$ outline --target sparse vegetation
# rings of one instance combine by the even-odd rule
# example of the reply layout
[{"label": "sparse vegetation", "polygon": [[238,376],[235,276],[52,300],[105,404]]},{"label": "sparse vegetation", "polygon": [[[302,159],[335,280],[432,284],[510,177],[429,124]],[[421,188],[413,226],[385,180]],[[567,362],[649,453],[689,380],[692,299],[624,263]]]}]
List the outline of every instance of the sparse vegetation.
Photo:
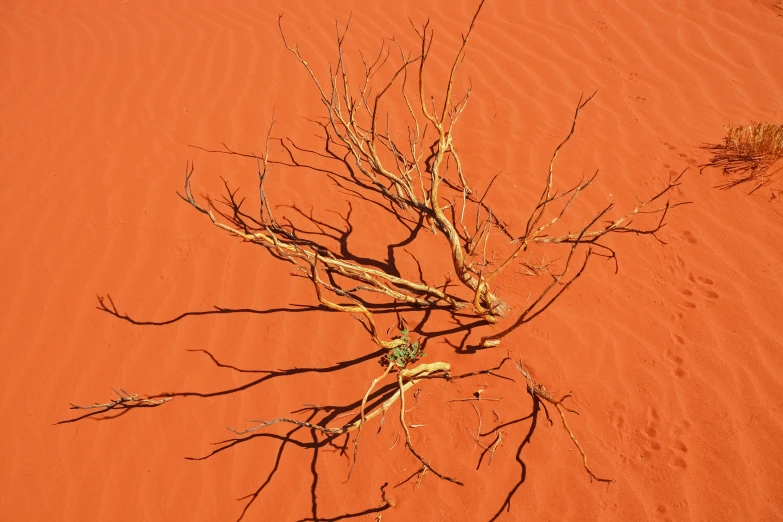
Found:
[{"label": "sparse vegetation", "polygon": [[403,344],[394,347],[386,356],[388,360],[396,365],[400,368],[404,368],[409,364],[417,360],[426,356],[419,342],[420,341],[411,341],[408,329],[404,327],[401,330],[401,335],[397,338],[405,342]]},{"label": "sparse vegetation", "polygon": [[720,168],[726,178],[717,186],[726,189],[742,185],[751,185],[751,193],[772,185],[783,177],[783,139],[783,125],[766,123],[754,123],[744,126],[725,126],[726,135],[721,143],[703,146],[712,153],[712,157],[706,166]]}]

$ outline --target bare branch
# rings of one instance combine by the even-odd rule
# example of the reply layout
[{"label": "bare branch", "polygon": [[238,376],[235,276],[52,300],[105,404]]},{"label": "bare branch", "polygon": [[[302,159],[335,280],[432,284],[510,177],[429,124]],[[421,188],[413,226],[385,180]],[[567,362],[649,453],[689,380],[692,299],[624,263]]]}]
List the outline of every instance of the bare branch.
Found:
[{"label": "bare branch", "polygon": [[562,422],[564,428],[579,451],[583,459],[583,466],[591,478],[599,482],[611,483],[616,482],[612,479],[601,478],[595,475],[588,465],[587,460],[587,456],[569,426],[566,419],[565,410],[574,413],[579,413],[564,406],[563,401],[573,396],[570,392],[559,399],[555,398],[549,390],[543,385],[537,382],[531,375],[521,360],[515,364],[517,369],[526,379],[528,392],[534,400],[540,399],[545,401],[554,406],[559,412]]},{"label": "bare branch", "polygon": [[139,398],[139,394],[132,394],[122,389],[118,391],[112,388],[112,390],[118,397],[106,403],[95,403],[91,405],[82,406],[71,403],[71,409],[85,410],[96,409],[102,409],[109,410],[117,408],[129,408],[135,406],[157,406],[170,401],[173,397],[167,397],[160,399]]}]

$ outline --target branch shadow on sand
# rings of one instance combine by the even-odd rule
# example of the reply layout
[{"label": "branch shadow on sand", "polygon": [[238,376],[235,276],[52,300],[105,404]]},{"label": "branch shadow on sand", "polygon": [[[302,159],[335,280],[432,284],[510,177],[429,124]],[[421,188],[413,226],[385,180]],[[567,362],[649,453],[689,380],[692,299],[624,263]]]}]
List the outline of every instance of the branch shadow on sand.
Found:
[{"label": "branch shadow on sand", "polygon": [[[348,434],[328,437],[319,436],[316,431],[295,426],[283,435],[268,433],[257,433],[225,439],[215,443],[216,448],[205,455],[185,458],[191,461],[207,460],[237,446],[251,441],[274,440],[279,442],[274,465],[257,489],[238,500],[244,504],[237,520],[242,520],[276,474],[285,450],[293,447],[312,452],[310,471],[312,475],[311,496],[311,516],[302,520],[341,520],[360,517],[383,511],[392,507],[382,490],[383,503],[363,510],[331,517],[321,517],[318,512],[317,494],[318,476],[316,468],[320,450],[329,448],[347,457]],[[300,367],[271,370],[242,368],[220,360],[209,350],[189,348],[188,352],[204,356],[217,368],[254,376],[242,384],[215,390],[195,390],[161,391],[147,395],[149,400],[168,400],[175,397],[206,399],[239,393],[278,379],[311,373],[315,374],[336,373],[366,363],[378,362],[388,350],[382,349],[326,366]],[[318,305],[294,305],[261,310],[257,309],[213,307],[215,309],[180,312],[169,318],[160,320],[142,319],[122,311],[111,295],[99,296],[96,309],[117,319],[138,327],[167,327],[184,320],[196,320],[233,314],[252,314],[261,315],[310,312],[334,312]],[[410,330],[421,336],[422,344],[453,334],[463,333],[466,340],[474,328],[484,325],[484,321],[474,321],[462,324],[460,314],[453,314],[454,327],[429,330],[427,325],[434,310],[426,310],[421,320]],[[351,422],[357,419],[361,399],[348,404],[319,406],[310,404],[292,414],[306,414],[307,421],[315,420],[319,425],[327,425],[337,419],[353,414]],[[62,425],[89,419],[99,421],[116,419],[127,414],[132,409],[157,407],[158,404],[124,404],[92,410],[76,417],[62,420],[55,424]],[[366,407],[368,412],[379,406],[397,391],[397,383],[390,383],[376,390],[368,396]],[[402,304],[384,306],[368,304],[377,314],[395,314],[399,317],[402,312],[422,310]]]},{"label": "branch shadow on sand", "polygon": [[[297,449],[311,452],[310,471],[312,478],[310,490],[310,504],[311,516],[299,521],[334,521],[360,517],[381,512],[393,507],[394,502],[386,496],[387,482],[381,488],[381,503],[369,508],[332,517],[319,516],[317,488],[319,480],[317,465],[319,454],[325,449],[335,452],[349,461],[349,433],[326,435],[318,431],[300,426],[293,426],[283,434],[264,432],[241,433],[236,436],[213,443],[216,447],[204,455],[185,458],[191,461],[202,461],[214,458],[226,451],[237,448],[243,444],[264,441],[276,441],[278,444],[273,465],[257,489],[237,500],[244,503],[237,520],[241,522],[280,469],[280,464],[287,449]],[[305,404],[302,408],[292,411],[290,415],[305,415],[304,422],[325,426],[339,419],[347,416],[349,424],[359,419],[358,409],[363,401],[357,400],[348,404],[332,405]],[[510,489],[502,506],[491,520],[495,520],[504,511],[510,511],[511,500],[526,479],[526,466],[521,456],[523,449],[530,441],[537,425],[537,418],[540,411],[540,401],[534,397],[532,414],[500,424],[480,436],[490,436],[510,426],[531,420],[529,429],[516,454],[516,460],[521,466],[521,479]],[[304,368],[270,373],[261,379],[266,380],[271,378],[313,371],[318,372],[329,372],[378,358],[384,351],[379,351],[358,359],[323,368]],[[391,397],[398,389],[396,383],[389,383],[376,390],[367,397],[366,409],[371,412]],[[260,373],[265,371],[243,369],[219,361],[209,351],[197,350],[207,356],[217,367],[230,369],[242,373]],[[444,378],[449,381],[473,376],[476,372]],[[476,469],[480,468],[487,452],[485,451],[478,458]],[[393,487],[399,487],[416,477],[415,473]],[[504,359],[498,366],[490,370],[500,370],[508,359]],[[492,373],[493,376],[512,381],[509,377]],[[162,394],[159,396],[172,396],[178,394]]]},{"label": "branch shadow on sand", "polygon": [[[286,450],[297,449],[311,452],[310,471],[312,478],[310,490],[310,516],[300,520],[315,521],[345,520],[379,513],[393,507],[385,493],[386,483],[381,492],[381,501],[362,510],[330,517],[319,515],[317,490],[319,479],[317,464],[322,451],[327,448],[348,459],[349,434],[325,436],[312,429],[294,426],[283,434],[256,432],[214,442],[215,448],[204,455],[184,458],[196,462],[211,459],[242,444],[263,441],[276,441],[278,445],[273,466],[254,491],[237,499],[242,505],[237,521],[243,520],[277,474]],[[383,349],[327,366],[313,367],[300,367],[272,370],[242,368],[219,359],[210,350],[194,349],[187,352],[203,356],[217,368],[257,377],[237,386],[211,391],[194,390],[164,391],[151,394],[149,398],[155,400],[183,397],[205,399],[238,393],[277,379],[310,373],[336,373],[361,364],[376,362],[387,352]],[[196,319],[211,315],[220,316],[232,313],[295,313],[301,311],[322,310],[316,306],[307,308],[302,306],[265,310],[216,308],[212,310],[181,313],[170,319],[158,321],[137,319],[119,311],[113,300],[107,296],[99,300],[98,309],[128,323],[143,327],[171,325],[187,318]],[[357,410],[361,404],[361,399],[347,404],[335,405],[321,405],[309,404],[291,413],[305,416],[306,421],[326,425],[348,415],[349,423],[358,418]],[[526,467],[521,457],[522,450],[529,442],[536,425],[538,406],[534,400],[534,412],[529,416],[502,424],[482,435],[491,435],[496,430],[533,418],[527,435],[517,451],[516,460],[521,465],[521,479],[508,493],[503,506],[494,519],[504,510],[510,510],[512,497],[525,481]],[[464,332],[466,338],[477,324],[471,323],[448,329],[426,330],[429,317],[426,313],[421,321],[411,328],[428,340]],[[156,406],[140,404],[96,410],[72,419],[63,420],[57,424],[66,424],[89,418],[97,420],[111,420],[127,414],[130,409]],[[396,384],[390,383],[376,390],[368,396],[366,407],[371,412],[397,391]],[[481,465],[482,455],[477,467]]]},{"label": "branch shadow on sand", "polygon": [[[215,449],[204,455],[196,457],[185,457],[191,461],[201,461],[211,459],[228,450],[236,448],[242,444],[267,440],[277,441],[279,445],[277,449],[274,464],[263,481],[255,491],[236,500],[245,502],[237,520],[241,521],[278,472],[285,450],[292,447],[312,452],[309,470],[312,476],[310,491],[310,516],[301,520],[339,520],[359,517],[388,509],[392,505],[385,501],[379,506],[374,506],[355,513],[347,513],[334,517],[321,517],[318,513],[317,489],[319,480],[317,466],[320,453],[324,448],[329,448],[348,459],[348,434],[323,436],[313,429],[306,429],[300,426],[294,426],[283,435],[265,432],[258,432],[242,435],[215,442]],[[325,425],[341,417],[354,413],[362,401],[356,401],[350,404],[320,406],[313,404],[308,404],[301,408],[290,413],[293,415],[305,414],[305,421]],[[374,359],[378,359],[382,354],[382,350],[353,360],[322,368],[299,368],[268,373],[262,378],[238,389],[224,391],[219,393],[231,393],[273,378],[310,372],[333,372]],[[396,390],[395,384],[388,384],[370,395],[367,403],[370,408],[377,406],[390,397]],[[259,370],[246,370],[221,363],[209,352],[203,351],[216,366],[244,373],[259,373]],[[174,395],[193,396],[188,392]],[[385,491],[381,494],[385,499]]]}]

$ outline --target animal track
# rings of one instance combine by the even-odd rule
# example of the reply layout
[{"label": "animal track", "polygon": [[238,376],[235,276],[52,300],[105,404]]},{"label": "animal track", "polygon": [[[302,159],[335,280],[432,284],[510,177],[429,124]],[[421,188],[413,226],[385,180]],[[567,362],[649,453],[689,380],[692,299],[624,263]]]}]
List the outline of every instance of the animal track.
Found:
[{"label": "animal track", "polygon": [[693,233],[687,230],[685,230],[682,234],[686,241],[687,241],[691,244],[696,244],[698,243],[697,239]]},{"label": "animal track", "polygon": [[677,254],[675,257],[675,260],[680,269],[685,269],[686,265],[685,261],[679,256]]},{"label": "animal track", "polygon": [[673,426],[669,431],[669,437],[673,440],[669,447],[671,454],[669,458],[669,465],[676,469],[683,470],[687,469],[687,463],[686,458],[688,451],[687,445],[682,441],[682,437],[689,428],[691,424],[686,420],[683,421]]},{"label": "animal track", "polygon": [[625,412],[626,408],[624,404],[620,402],[616,402],[614,406],[613,410],[611,414],[611,422],[614,427],[618,430],[622,430],[625,424]]},{"label": "animal track", "polygon": [[[709,278],[698,276],[694,276],[693,272],[688,272],[687,279],[691,283],[688,287],[678,289],[678,293],[686,297],[691,298],[698,292],[705,298],[712,300],[718,299],[720,297],[719,293],[710,288],[713,284],[713,280]],[[685,231],[682,236],[690,243],[695,244],[697,241],[691,232]],[[697,307],[696,303],[689,301],[685,301],[681,303],[682,308],[693,309]],[[685,262],[677,255],[675,259],[679,267],[685,269]],[[670,267],[670,272],[675,273],[675,270]]]},{"label": "animal track", "polygon": [[691,158],[688,154],[684,153],[679,153],[678,156],[684,160],[690,165],[694,165],[698,162],[695,159]]},{"label": "animal track", "polygon": [[687,464],[685,460],[681,458],[677,457],[670,462],[670,466],[683,470],[687,469]]},{"label": "animal track", "polygon": [[666,356],[675,366],[674,374],[678,377],[683,378],[687,376],[687,372],[683,367],[685,361],[683,357],[675,354],[670,350],[666,352]]},{"label": "animal track", "polygon": [[662,447],[660,442],[657,440],[658,436],[658,424],[660,420],[659,414],[655,408],[652,408],[648,413],[648,418],[647,427],[643,430],[649,439],[648,441],[650,449],[654,451],[659,451]]}]

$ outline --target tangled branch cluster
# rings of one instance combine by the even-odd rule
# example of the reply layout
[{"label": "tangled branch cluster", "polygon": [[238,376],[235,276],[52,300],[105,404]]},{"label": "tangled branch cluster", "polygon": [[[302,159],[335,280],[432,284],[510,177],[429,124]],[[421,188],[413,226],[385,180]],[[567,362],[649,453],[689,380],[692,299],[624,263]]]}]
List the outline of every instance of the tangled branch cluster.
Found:
[{"label": "tangled branch cluster", "polygon": [[[375,344],[390,349],[404,344],[404,340],[382,338],[366,299],[367,294],[381,295],[393,303],[404,303],[421,308],[446,307],[452,310],[468,310],[491,325],[500,321],[511,309],[492,289],[499,276],[513,264],[521,263],[531,275],[548,275],[552,280],[506,330],[483,339],[484,346],[496,345],[503,336],[540,313],[580,276],[594,252],[614,258],[614,252],[600,241],[613,234],[629,233],[655,236],[664,224],[668,210],[675,206],[667,198],[670,191],[680,183],[681,175],[670,180],[664,188],[620,216],[602,223],[615,205],[608,204],[574,232],[552,235],[548,232],[566,214],[573,203],[595,180],[596,174],[561,192],[555,188],[555,168],[558,154],[574,134],[579,113],[596,94],[579,100],[567,135],[555,149],[543,180],[542,192],[521,232],[514,234],[485,201],[486,193],[479,200],[471,189],[454,142],[454,132],[471,96],[471,88],[460,98],[455,100],[454,83],[482,5],[481,1],[454,60],[440,107],[436,110],[434,99],[425,88],[425,73],[434,35],[428,23],[416,31],[421,43],[418,56],[406,55],[394,40],[402,62],[372,97],[373,78],[390,59],[391,49],[385,42],[376,60],[369,64],[363,60],[364,70],[357,87],[352,87],[344,57],[345,32],[338,31],[336,42],[338,60],[325,88],[297,47],[290,47],[278,22],[285,46],[309,74],[324,106],[328,123],[324,125],[328,144],[345,150],[344,162],[354,176],[358,190],[381,194],[393,211],[404,211],[421,218],[449,244],[453,269],[464,291],[460,293],[449,292],[352,261],[316,241],[299,237],[294,227],[276,220],[264,185],[270,171],[269,131],[263,156],[258,158],[259,216],[246,215],[229,190],[228,212],[198,202],[192,188],[193,165],[188,165],[183,198],[217,226],[233,235],[268,249],[274,256],[291,263],[312,282],[317,300],[328,309],[360,315]],[[395,83],[409,113],[406,144],[393,139],[388,120],[384,129],[378,128],[382,105]],[[521,255],[542,244],[566,248],[565,264],[557,271],[520,259]],[[502,237],[512,245],[511,253],[501,260],[488,259],[487,252],[492,228],[502,229]],[[648,226],[636,226],[632,220],[641,215],[655,216]],[[418,80],[414,98],[409,92],[408,79],[414,69]],[[455,175],[448,172],[449,159],[457,166]],[[579,246],[587,246],[586,253],[577,261]],[[462,205],[449,205],[455,192]],[[356,285],[337,284],[335,275]],[[572,264],[578,264],[577,271],[570,271]],[[466,225],[466,214],[474,217]]]},{"label": "tangled branch cluster", "polygon": [[[556,146],[541,180],[540,196],[533,204],[527,219],[520,230],[498,217],[486,199],[494,178],[480,198],[469,183],[469,169],[461,162],[454,136],[472,94],[470,86],[460,97],[455,94],[455,82],[484,0],[482,0],[461,40],[438,103],[427,87],[427,66],[434,38],[428,22],[415,29],[420,45],[415,53],[406,53],[396,41],[385,42],[372,62],[362,59],[363,69],[356,78],[346,63],[344,43],[347,31],[336,30],[337,61],[325,81],[318,77],[297,46],[288,44],[280,18],[278,24],[284,45],[308,74],[326,111],[323,126],[327,150],[347,168],[355,192],[380,199],[395,216],[403,213],[426,226],[449,246],[450,265],[460,284],[449,291],[356,261],[315,240],[302,237],[292,225],[277,219],[265,187],[271,168],[269,145],[273,123],[269,126],[264,153],[256,158],[260,209],[257,215],[247,214],[230,190],[224,201],[228,210],[220,210],[209,201],[202,203],[193,195],[193,165],[187,165],[183,198],[218,227],[232,235],[265,248],[272,256],[290,263],[311,282],[318,302],[328,309],[353,314],[361,321],[375,344],[389,351],[385,370],[366,390],[357,419],[341,427],[330,427],[289,418],[260,421],[240,434],[283,422],[304,427],[331,436],[357,431],[354,441],[354,465],[362,426],[400,400],[400,419],[409,449],[422,464],[422,474],[429,470],[441,478],[460,483],[436,470],[415,450],[405,420],[405,391],[419,381],[435,376],[450,377],[451,366],[443,361],[407,367],[419,356],[406,332],[393,338],[379,329],[369,303],[383,298],[390,305],[401,303],[421,309],[446,309],[472,315],[486,324],[495,324],[511,314],[511,307],[498,296],[496,286],[500,276],[510,267],[521,265],[526,273],[550,279],[505,328],[481,338],[482,347],[496,346],[509,333],[541,313],[581,276],[593,254],[615,259],[615,252],[603,241],[610,236],[629,233],[657,238],[670,209],[682,204],[669,202],[670,191],[680,183],[682,174],[672,178],[657,192],[612,218],[614,204],[608,204],[568,232],[553,232],[581,194],[591,186],[598,172],[566,189],[557,189],[557,156],[574,135],[579,115],[596,93],[579,99],[566,137]],[[537,401],[544,400],[558,409],[565,427],[584,458],[584,464],[591,477],[598,479],[588,467],[584,452],[566,423],[563,399],[557,399],[534,380],[520,361],[517,366],[529,385],[527,391]],[[388,117],[384,119],[384,105],[395,91],[408,114],[403,140],[397,139]],[[369,413],[365,413],[366,401],[379,382],[396,372],[397,391]],[[562,249],[559,266],[531,263],[529,254],[543,246]],[[377,75],[392,59],[393,54],[399,59],[385,82],[378,84]],[[499,238],[505,243],[505,256],[488,255]]]}]

